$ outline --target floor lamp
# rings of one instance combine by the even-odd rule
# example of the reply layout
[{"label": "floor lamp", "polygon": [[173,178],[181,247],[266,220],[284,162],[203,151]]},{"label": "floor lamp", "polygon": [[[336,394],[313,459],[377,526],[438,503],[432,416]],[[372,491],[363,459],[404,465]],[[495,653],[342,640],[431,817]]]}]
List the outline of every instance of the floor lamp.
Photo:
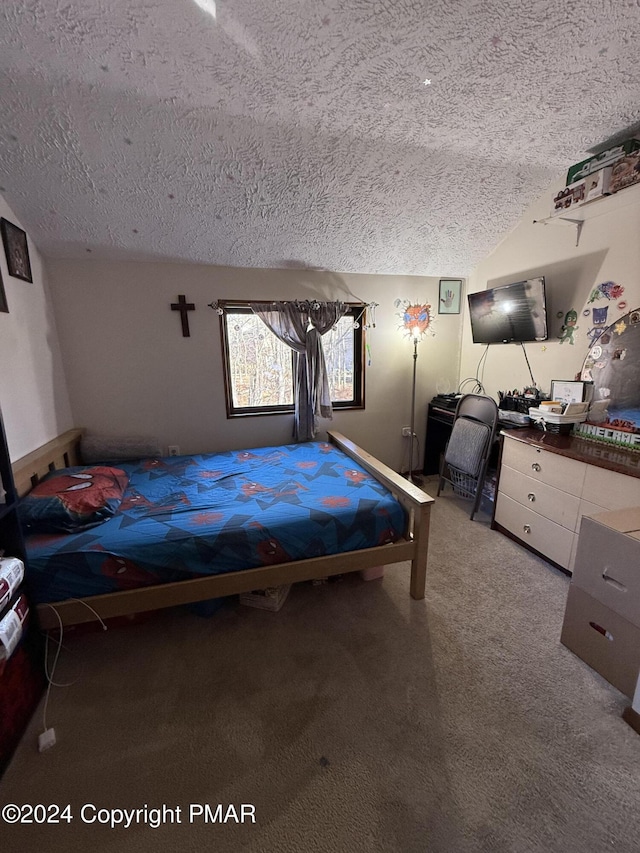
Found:
[{"label": "floor lamp", "polygon": [[419,484],[423,483],[421,478],[414,478],[413,469],[415,421],[416,381],[417,372],[418,342],[429,332],[433,334],[431,327],[431,306],[427,304],[405,304],[404,310],[402,314],[402,326],[404,333],[413,341],[413,366],[411,408],[409,468],[408,479]]}]

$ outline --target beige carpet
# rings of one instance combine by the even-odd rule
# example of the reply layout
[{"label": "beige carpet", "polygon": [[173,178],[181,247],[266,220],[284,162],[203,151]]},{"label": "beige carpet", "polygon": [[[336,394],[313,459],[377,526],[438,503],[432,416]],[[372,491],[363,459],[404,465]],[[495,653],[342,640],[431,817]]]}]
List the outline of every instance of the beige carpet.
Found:
[{"label": "beige carpet", "polygon": [[[297,585],[277,615],[231,604],[208,620],[183,611],[167,612],[144,623],[89,635],[68,637],[57,674],[58,681],[78,679],[71,687],[53,689],[48,714],[59,744],[43,755],[35,748],[42,715],[34,720],[0,787],[1,803],[71,804],[72,823],[1,827],[2,846],[7,851],[268,851],[432,851],[438,853],[549,851],[560,853],[640,850],[640,738],[619,718],[628,701],[558,642],[569,579],[488,527],[485,515],[471,523],[463,506],[448,492],[434,507],[426,602],[409,599],[407,565],[388,567],[383,581],[363,582],[356,575],[323,586]],[[81,822],[84,803],[104,809],[180,806],[182,823],[155,828],[139,822],[126,829]],[[190,824],[188,804],[254,804],[256,824]]]}]

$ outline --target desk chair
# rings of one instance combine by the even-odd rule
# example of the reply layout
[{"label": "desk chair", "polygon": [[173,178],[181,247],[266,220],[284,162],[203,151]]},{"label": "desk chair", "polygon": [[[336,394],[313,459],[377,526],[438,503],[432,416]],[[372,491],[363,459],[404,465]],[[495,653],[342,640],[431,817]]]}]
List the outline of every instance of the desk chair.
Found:
[{"label": "desk chair", "polygon": [[496,402],[487,396],[468,394],[461,397],[457,404],[452,431],[441,462],[437,495],[438,497],[445,482],[450,482],[455,493],[474,501],[469,519],[473,520],[480,503],[490,453],[497,430],[499,411]]}]

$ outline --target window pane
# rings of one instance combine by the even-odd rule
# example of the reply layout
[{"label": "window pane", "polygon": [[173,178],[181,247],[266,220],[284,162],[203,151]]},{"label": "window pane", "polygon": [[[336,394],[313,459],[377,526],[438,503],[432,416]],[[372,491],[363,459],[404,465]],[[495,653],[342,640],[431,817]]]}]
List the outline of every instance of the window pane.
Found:
[{"label": "window pane", "polygon": [[232,392],[232,400],[234,408],[281,405],[293,405],[292,351],[267,329],[260,319],[253,314],[231,313],[226,314],[227,333],[230,363],[229,368]]},{"label": "window pane", "polygon": [[354,380],[354,339],[355,331],[353,327],[354,317],[349,315],[341,317],[336,327],[322,337],[332,402],[353,401],[355,397]]},{"label": "window pane", "polygon": [[[292,351],[277,339],[243,301],[234,304],[225,303],[225,309],[220,318],[222,335],[227,417],[275,413],[293,410]],[[363,345],[363,328],[353,329],[354,319],[359,321],[362,314],[361,306],[352,306],[349,313],[338,322],[337,327],[322,337],[329,378],[330,393],[334,406],[341,408],[364,408]]]}]

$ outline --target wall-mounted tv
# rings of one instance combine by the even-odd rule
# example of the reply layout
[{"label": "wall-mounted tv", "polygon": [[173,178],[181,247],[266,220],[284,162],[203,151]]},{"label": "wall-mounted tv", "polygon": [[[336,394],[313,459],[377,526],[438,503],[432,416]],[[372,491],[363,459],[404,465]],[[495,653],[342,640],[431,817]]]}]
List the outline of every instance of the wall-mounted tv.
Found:
[{"label": "wall-mounted tv", "polygon": [[544,276],[468,294],[468,298],[473,342],[486,344],[495,343],[524,342],[545,341],[548,335]]}]

